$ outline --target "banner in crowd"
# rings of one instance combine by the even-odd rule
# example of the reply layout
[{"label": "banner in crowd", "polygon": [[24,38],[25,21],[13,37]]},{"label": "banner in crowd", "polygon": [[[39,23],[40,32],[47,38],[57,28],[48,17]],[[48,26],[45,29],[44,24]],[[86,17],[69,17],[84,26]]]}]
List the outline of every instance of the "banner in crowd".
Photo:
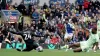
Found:
[{"label": "banner in crowd", "polygon": [[31,3],[36,4],[40,3],[39,2],[39,0],[24,0],[24,4],[27,5]]},{"label": "banner in crowd", "polygon": [[64,6],[65,4],[65,0],[50,0],[49,2],[51,5],[52,1],[54,3],[58,2],[62,4],[59,5]]},{"label": "banner in crowd", "polygon": [[[18,43],[13,43],[10,45],[11,44],[3,43],[2,46],[2,48],[8,49],[12,49],[11,45],[14,47],[14,48],[19,49],[25,49],[26,48],[26,44]],[[57,49],[59,47],[57,45],[51,44],[40,44],[40,46],[41,46],[45,49]]]},{"label": "banner in crowd", "polygon": [[10,22],[17,22],[19,18],[20,14],[19,11],[15,10],[2,10],[1,12],[4,20]]}]

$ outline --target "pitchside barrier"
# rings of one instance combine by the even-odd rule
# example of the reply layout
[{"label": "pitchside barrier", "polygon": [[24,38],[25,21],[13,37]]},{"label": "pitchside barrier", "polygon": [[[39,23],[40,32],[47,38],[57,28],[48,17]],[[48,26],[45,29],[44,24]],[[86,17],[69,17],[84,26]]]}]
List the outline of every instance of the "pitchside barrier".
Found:
[{"label": "pitchside barrier", "polygon": [[[39,44],[45,49],[58,49],[58,45],[52,44]],[[14,48],[21,49],[25,49],[26,48],[26,44],[18,43],[12,43],[12,45]],[[6,43],[2,43],[2,48],[5,49],[12,49],[11,45],[10,45]]]}]

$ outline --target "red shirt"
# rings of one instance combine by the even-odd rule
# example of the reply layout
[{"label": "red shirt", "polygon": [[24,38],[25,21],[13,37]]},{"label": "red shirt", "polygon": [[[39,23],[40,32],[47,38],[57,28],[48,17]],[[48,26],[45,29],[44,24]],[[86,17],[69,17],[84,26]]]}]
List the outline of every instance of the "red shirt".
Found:
[{"label": "red shirt", "polygon": [[58,29],[63,29],[64,27],[64,25],[62,24],[57,24]]},{"label": "red shirt", "polygon": [[59,40],[55,37],[52,37],[51,42],[52,44],[56,44],[58,41]]},{"label": "red shirt", "polygon": [[10,7],[7,3],[6,8],[6,10],[9,10],[9,6]]},{"label": "red shirt", "polygon": [[89,4],[90,3],[86,0],[85,0],[83,6],[84,4],[84,8],[88,8]]}]

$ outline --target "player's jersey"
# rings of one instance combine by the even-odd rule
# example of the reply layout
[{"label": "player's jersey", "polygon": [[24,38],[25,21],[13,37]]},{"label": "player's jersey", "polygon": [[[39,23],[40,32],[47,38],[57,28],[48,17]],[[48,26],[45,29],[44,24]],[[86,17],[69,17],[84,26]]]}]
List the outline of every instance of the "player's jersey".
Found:
[{"label": "player's jersey", "polygon": [[73,33],[73,25],[69,23],[67,24],[66,25],[66,32],[69,33]]},{"label": "player's jersey", "polygon": [[99,42],[99,39],[97,39],[97,37],[100,38],[99,37],[98,34],[90,34],[90,36],[88,40],[87,39],[87,43],[89,47],[93,46],[94,43]]},{"label": "player's jersey", "polygon": [[33,34],[35,33],[31,32],[33,31],[27,30],[26,31],[18,32],[11,32],[11,33],[19,35],[21,35],[26,44],[28,43],[29,44],[33,44],[34,40],[33,40],[32,36],[38,36]]}]

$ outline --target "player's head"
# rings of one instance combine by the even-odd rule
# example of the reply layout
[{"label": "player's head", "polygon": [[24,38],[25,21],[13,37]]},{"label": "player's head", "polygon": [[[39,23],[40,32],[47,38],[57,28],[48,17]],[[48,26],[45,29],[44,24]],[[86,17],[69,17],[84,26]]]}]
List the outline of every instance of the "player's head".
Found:
[{"label": "player's head", "polygon": [[97,34],[97,28],[95,27],[93,28],[92,29],[92,34]]}]

